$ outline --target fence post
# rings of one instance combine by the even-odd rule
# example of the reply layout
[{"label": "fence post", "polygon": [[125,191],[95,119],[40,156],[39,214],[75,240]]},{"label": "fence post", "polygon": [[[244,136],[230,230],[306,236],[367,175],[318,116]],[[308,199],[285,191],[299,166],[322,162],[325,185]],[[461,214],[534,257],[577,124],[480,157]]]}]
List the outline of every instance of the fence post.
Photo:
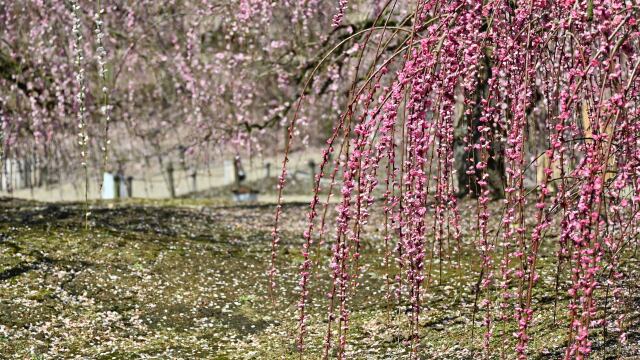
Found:
[{"label": "fence post", "polygon": [[239,155],[236,155],[234,159],[234,184],[237,189],[246,178],[246,174],[242,165],[241,160]]},{"label": "fence post", "polygon": [[271,167],[271,163],[269,162],[268,161],[265,165],[265,178],[270,178],[271,174],[270,173]]},{"label": "fence post", "polygon": [[192,182],[192,192],[194,192],[194,194],[197,190],[197,171],[195,170],[193,170],[190,175]]},{"label": "fence post", "polygon": [[128,176],[127,178],[126,176],[126,187],[128,195],[128,197],[132,198],[133,196],[133,191],[132,193],[133,187],[133,178],[132,176]]},{"label": "fence post", "polygon": [[169,163],[166,170],[168,175],[168,185],[171,198],[175,198],[176,196],[175,191],[174,174],[174,170],[172,162],[169,162]]},{"label": "fence post", "polygon": [[316,174],[315,175],[316,168],[316,164],[314,160],[312,159],[311,158],[308,162],[308,165],[310,169],[311,179],[312,184],[315,180]]},{"label": "fence post", "polygon": [[114,197],[115,199],[119,199],[121,197],[121,193],[120,189],[121,187],[121,183],[123,180],[121,174],[122,173],[117,173],[114,177]]}]

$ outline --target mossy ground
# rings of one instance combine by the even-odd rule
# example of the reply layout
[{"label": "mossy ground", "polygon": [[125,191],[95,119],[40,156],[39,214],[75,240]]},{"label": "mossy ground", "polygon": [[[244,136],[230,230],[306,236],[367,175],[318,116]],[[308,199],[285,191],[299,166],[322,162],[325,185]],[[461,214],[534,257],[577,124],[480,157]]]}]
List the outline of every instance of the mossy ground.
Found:
[{"label": "mossy ground", "polygon": [[[274,209],[272,205],[234,206],[214,200],[138,201],[92,204],[88,231],[84,226],[82,204],[50,204],[4,199],[0,204],[0,358],[48,358],[130,359],[147,358],[264,359],[301,358],[295,346],[298,267],[301,262],[300,240],[307,204],[289,204],[284,207],[283,241],[278,258],[279,277],[274,301],[270,300],[266,272],[270,257],[271,231]],[[420,359],[473,359],[481,356],[483,312],[478,312],[473,320],[475,298],[473,289],[477,278],[477,257],[470,248],[471,234],[465,239],[468,250],[463,255],[464,271],[455,271],[450,260],[444,259],[441,274],[438,259],[433,260],[423,299],[425,307],[421,319]],[[352,311],[348,353],[350,359],[399,359],[408,357],[407,303],[386,302],[385,266],[381,266],[384,250],[381,232],[374,229],[369,232],[361,263],[362,274],[356,293],[348,304]],[[544,249],[539,263],[541,278],[534,296],[535,317],[530,348],[531,358],[548,359],[561,357],[566,338],[566,291],[560,290],[556,305],[554,248],[550,245]],[[595,358],[633,358],[640,355],[637,307],[640,303],[637,281],[627,285],[629,290],[627,322],[629,337],[626,346],[618,345],[613,330],[605,337],[602,329],[594,330]],[[319,358],[326,329],[327,290],[329,283],[327,270],[312,275],[309,327],[304,358]],[[513,325],[496,323],[494,333],[506,332],[507,347],[513,346]],[[492,342],[492,357],[499,358],[502,346],[497,335]],[[638,264],[632,258],[628,262],[632,280],[638,273]],[[326,245],[318,254],[328,254]],[[553,319],[555,305],[558,309],[555,323]]]}]

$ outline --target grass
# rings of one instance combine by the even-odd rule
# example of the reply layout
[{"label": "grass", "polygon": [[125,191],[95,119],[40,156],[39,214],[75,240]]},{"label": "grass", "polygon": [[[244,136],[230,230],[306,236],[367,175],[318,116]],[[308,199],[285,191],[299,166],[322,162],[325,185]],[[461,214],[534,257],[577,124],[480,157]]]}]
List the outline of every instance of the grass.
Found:
[{"label": "grass", "polygon": [[[283,241],[278,260],[279,277],[275,303],[269,301],[266,274],[270,253],[273,205],[232,206],[226,202],[213,200],[128,201],[115,203],[92,203],[91,230],[83,231],[82,204],[51,204],[5,199],[0,204],[0,356],[29,359],[69,358],[122,359],[152,358],[261,359],[299,359],[300,355],[295,346],[298,267],[301,262],[299,235],[304,227],[306,204],[285,204]],[[421,317],[420,358],[439,359],[473,359],[481,355],[483,312],[472,322],[474,302],[473,285],[478,278],[468,233],[462,262],[471,268],[460,276],[445,262],[441,276],[434,262],[432,281],[424,295],[424,312]],[[386,303],[385,268],[381,265],[383,250],[380,233],[370,229],[362,259],[362,273],[356,293],[350,301],[351,317],[348,354],[353,359],[399,359],[408,357],[408,303]],[[544,249],[539,265],[541,277],[534,296],[535,317],[530,357],[541,359],[560,358],[566,339],[566,292],[562,291],[557,322],[553,322],[555,262],[551,242]],[[325,293],[330,281],[325,270],[312,275],[306,358],[315,360],[320,355],[327,326]],[[593,332],[596,359],[620,355],[623,359],[638,356],[638,315],[633,311],[629,313],[629,344],[620,347],[611,332],[605,346],[601,329]],[[513,321],[505,325],[507,348],[513,348]],[[499,358],[501,344],[497,335],[491,344],[492,358]],[[632,297],[631,304],[640,304],[638,297]],[[500,332],[503,324],[496,323],[495,331]],[[325,256],[329,252],[326,246],[320,250]]]}]

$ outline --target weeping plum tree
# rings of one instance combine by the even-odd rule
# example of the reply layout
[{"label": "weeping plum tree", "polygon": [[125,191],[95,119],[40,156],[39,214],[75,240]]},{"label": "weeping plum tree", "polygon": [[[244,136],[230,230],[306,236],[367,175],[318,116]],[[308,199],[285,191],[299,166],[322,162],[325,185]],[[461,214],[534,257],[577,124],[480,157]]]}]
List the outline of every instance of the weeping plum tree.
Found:
[{"label": "weeping plum tree", "polygon": [[[568,295],[565,358],[587,359],[592,351],[593,330],[613,327],[621,344],[626,341],[624,312],[620,308],[628,294],[623,286],[629,251],[638,244],[640,217],[640,89],[639,6],[633,1],[606,0],[452,1],[382,1],[376,21],[368,30],[355,35],[359,43],[356,81],[352,85],[347,106],[337,120],[323,153],[303,239],[297,345],[304,352],[307,335],[307,308],[315,272],[328,272],[333,280],[327,292],[329,300],[323,358],[328,358],[335,350],[339,358],[346,358],[351,309],[362,271],[359,264],[366,226],[372,211],[382,212],[388,292],[386,301],[409,305],[410,336],[408,344],[414,357],[419,356],[420,322],[426,311],[425,298],[432,285],[431,270],[434,259],[446,257],[463,260],[449,263],[460,271],[477,271],[474,313],[482,314],[484,356],[527,359],[536,309],[532,300],[540,279],[538,270],[541,246],[553,246],[556,251],[556,287]],[[334,229],[325,229],[328,202],[319,197],[322,177],[341,182]],[[471,236],[462,234],[459,194],[475,193]],[[317,266],[311,257],[327,230],[332,230],[328,267]],[[280,241],[279,221],[282,213],[277,207],[269,285],[277,287],[275,259]],[[339,1],[334,27],[348,19],[348,1]],[[481,260],[479,265],[464,262],[464,246]],[[393,27],[387,21],[400,11],[407,15]],[[280,187],[285,185],[288,156],[285,152]],[[531,187],[528,177],[537,165],[539,176]],[[501,199],[497,207],[490,206],[497,190]],[[296,117],[289,125],[289,137],[294,136]],[[571,282],[567,289],[559,285],[560,277]],[[600,301],[605,294],[614,294],[608,304]],[[444,241],[455,246],[442,247]],[[299,101],[296,111],[304,107]]]}]

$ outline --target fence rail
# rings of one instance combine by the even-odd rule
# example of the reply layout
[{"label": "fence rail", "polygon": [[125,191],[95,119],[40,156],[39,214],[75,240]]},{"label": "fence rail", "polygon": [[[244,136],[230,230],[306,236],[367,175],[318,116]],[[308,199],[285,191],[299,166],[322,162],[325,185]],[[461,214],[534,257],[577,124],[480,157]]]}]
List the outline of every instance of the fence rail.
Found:
[{"label": "fence rail", "polygon": [[[8,179],[11,183],[4,183],[0,192],[0,196],[7,196],[44,201],[77,201],[84,200],[84,179],[71,180],[53,184],[43,184],[37,187],[37,182],[33,181],[34,171],[28,173],[31,178],[27,181],[22,180],[17,172],[5,171],[10,177],[2,177]],[[206,168],[195,171],[195,182],[193,169],[187,167],[173,166],[173,178],[174,196],[179,197],[194,192],[223,187],[234,183],[234,177],[233,156],[229,156],[222,161],[210,164]],[[172,194],[168,173],[166,168],[153,171],[134,173],[123,173],[125,177],[132,176],[131,188],[133,197],[156,199],[171,198]],[[265,157],[251,159],[242,159],[247,182],[253,182],[269,177],[276,177],[280,174],[281,156]],[[289,173],[303,174],[310,175],[309,161],[318,162],[320,158],[320,152],[309,148],[308,150],[290,154]],[[102,176],[95,176],[90,178],[88,195],[89,199],[101,199],[101,190]],[[6,188],[12,188],[9,192]]]}]

